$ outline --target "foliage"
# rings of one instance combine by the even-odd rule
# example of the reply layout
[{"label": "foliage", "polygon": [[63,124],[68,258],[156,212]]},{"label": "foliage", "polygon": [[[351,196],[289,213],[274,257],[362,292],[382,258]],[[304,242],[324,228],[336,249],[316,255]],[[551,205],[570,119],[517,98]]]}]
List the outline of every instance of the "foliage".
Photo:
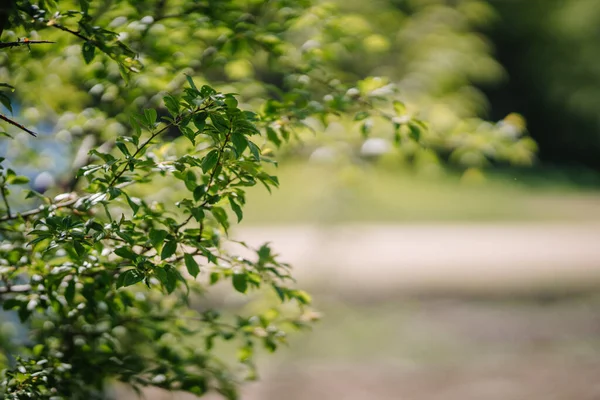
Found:
[{"label": "foliage", "polygon": [[[495,124],[484,120],[487,112],[487,99],[476,86],[498,84],[504,77],[504,71],[492,55],[492,47],[481,31],[494,23],[498,17],[486,0],[384,0],[364,2],[350,0],[337,2],[341,10],[327,17],[322,31],[314,36],[315,51],[335,65],[339,76],[358,81],[367,77],[385,76],[389,78],[365,80],[358,87],[370,86],[379,93],[391,93],[405,105],[404,114],[416,115],[427,122],[428,129],[420,133],[419,143],[408,141],[392,149],[395,130],[377,116],[362,114],[372,124],[370,137],[365,139],[359,130],[352,129],[353,121],[342,119],[335,121],[343,126],[338,130],[330,124],[324,135],[304,134],[302,147],[295,142],[285,148],[290,154],[305,153],[316,155],[335,153],[338,158],[366,158],[372,136],[384,139],[395,160],[419,170],[441,170],[441,166],[448,162],[462,169],[472,167],[481,168],[495,164],[530,165],[534,159],[536,145],[525,133],[523,118],[505,109],[504,119]],[[353,147],[348,151],[348,141]]]},{"label": "foliage", "polygon": [[[246,188],[262,183],[269,191],[279,183],[266,166],[273,163],[273,148],[337,124],[352,126],[364,141],[373,136],[385,136],[405,150],[427,148],[430,154],[445,153],[465,165],[481,165],[493,159],[513,161],[514,147],[524,149],[518,161],[531,162],[532,148],[518,123],[509,130],[510,118],[498,125],[462,119],[451,133],[434,130],[417,114],[416,105],[403,100],[395,83],[382,77],[345,73],[343,61],[375,27],[352,13],[338,11],[332,4],[295,0],[209,0],[85,1],[19,1],[4,13],[0,78],[7,90],[2,97],[8,138],[3,138],[0,189],[2,201],[0,216],[0,301],[6,311],[14,311],[29,329],[28,339],[9,351],[15,358],[5,372],[2,384],[5,398],[101,398],[107,381],[118,380],[136,387],[151,386],[201,395],[214,389],[228,398],[236,398],[238,381],[255,377],[253,355],[260,345],[272,352],[285,340],[287,329],[304,327],[318,316],[309,309],[310,296],[292,286],[289,266],[280,262],[268,243],[256,249],[228,238],[231,225],[242,220]],[[224,282],[243,295],[251,292],[280,299],[284,306],[230,317],[209,306],[194,306],[195,297]],[[237,345],[237,363],[222,360],[213,347],[223,340]],[[177,202],[164,201],[166,194],[177,196]],[[347,27],[362,26],[360,31],[347,31]]]}]

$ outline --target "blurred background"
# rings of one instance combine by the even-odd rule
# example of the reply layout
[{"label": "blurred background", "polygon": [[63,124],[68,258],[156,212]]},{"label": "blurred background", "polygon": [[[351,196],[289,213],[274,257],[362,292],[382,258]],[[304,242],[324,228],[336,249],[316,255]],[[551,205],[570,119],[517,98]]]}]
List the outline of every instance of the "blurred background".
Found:
[{"label": "blurred background", "polygon": [[502,119],[512,112],[522,115],[529,133],[539,147],[536,158],[514,165],[466,163],[450,164],[451,158],[421,149],[398,154],[385,142],[365,142],[351,147],[343,125],[285,148],[278,172],[282,188],[270,195],[258,189],[249,196],[245,220],[235,234],[253,244],[271,240],[286,261],[293,263],[300,285],[310,291],[324,317],[311,334],[293,336],[290,348],[263,360],[261,380],[246,387],[243,399],[378,399],[445,400],[600,399],[600,183],[600,6],[599,0],[496,0],[480,1],[402,0],[346,1],[338,3],[350,16],[338,28],[361,35],[360,15],[379,28],[363,40],[370,57],[346,55],[339,62],[348,74],[381,74],[397,82],[407,99],[420,107],[434,127],[450,130],[462,118]]},{"label": "blurred background", "polygon": [[[503,162],[490,162],[484,157],[487,141],[479,135],[459,152],[438,152],[408,146],[397,150],[384,138],[363,140],[358,132],[348,132],[343,122],[330,125],[324,133],[306,135],[279,150],[281,188],[271,194],[259,188],[249,193],[244,221],[232,235],[255,245],[270,240],[283,259],[294,265],[299,285],[310,292],[323,318],[312,333],[292,335],[289,348],[262,359],[260,381],[245,386],[243,400],[373,399],[449,400],[600,399],[600,113],[600,0],[348,0],[337,2],[345,17],[330,25],[328,34],[350,36],[362,42],[358,51],[335,55],[337,64],[349,76],[382,75],[396,83],[409,106],[417,108],[438,132],[456,133],[467,120],[472,131],[486,129],[486,120],[501,121],[517,135],[526,130],[529,136],[518,146],[500,150]],[[182,395],[150,392],[148,399],[187,398]],[[219,304],[236,304],[224,295],[216,294],[208,299]],[[118,398],[135,398],[124,388],[117,389]],[[63,148],[43,149],[53,159]],[[4,324],[0,334],[10,334],[15,325]],[[159,194],[168,198],[169,187]]]}]

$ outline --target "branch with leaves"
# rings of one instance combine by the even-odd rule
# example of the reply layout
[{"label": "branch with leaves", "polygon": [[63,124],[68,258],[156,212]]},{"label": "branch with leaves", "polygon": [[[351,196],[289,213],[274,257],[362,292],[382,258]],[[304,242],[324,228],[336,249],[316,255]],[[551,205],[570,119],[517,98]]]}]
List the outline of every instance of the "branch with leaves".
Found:
[{"label": "branch with leaves", "polygon": [[[11,249],[0,250],[0,255],[12,260],[11,252],[22,256],[11,268],[16,272],[26,264],[32,277],[28,283],[7,282],[0,289],[5,309],[17,311],[23,322],[42,317],[68,329],[71,333],[56,351],[70,355],[72,331],[92,344],[101,339],[84,334],[69,310],[75,303],[86,304],[76,312],[86,320],[120,325],[123,318],[135,317],[140,311],[118,312],[119,319],[111,319],[126,295],[130,302],[135,291],[187,297],[186,292],[200,288],[195,279],[201,273],[208,274],[210,286],[229,280],[236,291],[246,293],[264,286],[270,288],[281,301],[297,303],[299,313],[296,317],[259,315],[257,322],[242,318],[231,324],[210,313],[192,320],[201,327],[208,352],[218,337],[228,340],[241,339],[239,362],[251,372],[255,368],[251,358],[257,341],[273,352],[286,338],[285,330],[277,325],[279,320],[289,326],[304,327],[310,298],[305,292],[290,287],[289,266],[278,261],[270,247],[265,245],[257,249],[244,246],[246,252],[254,253],[256,258],[236,255],[224,250],[230,218],[225,206],[241,221],[245,188],[261,182],[268,187],[279,184],[277,179],[263,171],[264,156],[251,137],[259,136],[254,113],[240,110],[235,95],[219,93],[205,85],[199,89],[188,76],[189,85],[182,96],[167,95],[164,100],[169,113],[161,127],[156,110],[148,109],[132,118],[133,134],[117,138],[113,154],[90,151],[100,162],[83,167],[79,175],[87,182],[82,192],[29,211],[13,214],[8,207],[0,223],[9,224],[8,235],[23,228],[20,238],[13,238]],[[155,357],[143,360],[121,379],[134,386],[151,385],[166,388],[195,379],[196,385],[187,390],[200,395],[212,387],[233,398],[236,391],[228,380],[207,381],[206,375],[229,374],[219,363],[201,369],[199,374],[176,375],[181,364],[164,359],[161,365],[168,378],[164,383],[148,372],[157,366]],[[133,194],[160,176],[169,180],[172,188],[182,182],[184,191],[176,204],[180,211],[149,204]],[[68,363],[78,372],[104,365],[105,376],[114,370],[109,359],[132,356],[119,353],[87,359],[58,358],[50,349],[39,354],[50,363]],[[175,126],[188,144],[182,154],[173,159],[160,159],[152,150],[162,145],[160,135]],[[162,320],[153,319],[154,311],[142,317],[148,320],[141,331],[139,325],[127,325],[129,335],[140,336],[165,328],[175,335],[180,335],[179,326],[165,327]],[[20,380],[9,371],[5,387],[9,395],[36,389],[33,382]],[[72,391],[75,380],[55,374],[54,388],[61,393]],[[86,293],[92,288],[105,304],[101,313]],[[57,265],[51,261],[63,252],[70,261]],[[42,372],[25,362],[22,367],[33,373]],[[35,340],[44,343],[46,333],[39,332]],[[187,225],[194,219],[200,228]],[[17,178],[5,182],[20,182]],[[198,360],[188,360],[193,366]]]}]

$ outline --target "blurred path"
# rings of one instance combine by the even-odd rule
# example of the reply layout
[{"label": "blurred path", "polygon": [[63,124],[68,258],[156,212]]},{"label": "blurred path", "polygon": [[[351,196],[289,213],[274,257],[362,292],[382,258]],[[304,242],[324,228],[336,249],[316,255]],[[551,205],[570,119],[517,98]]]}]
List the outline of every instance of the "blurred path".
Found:
[{"label": "blurred path", "polygon": [[552,287],[564,288],[600,285],[600,223],[583,224],[532,224],[506,223],[502,224],[400,225],[374,225],[247,227],[238,230],[234,236],[255,245],[270,241],[283,260],[291,263],[295,269],[295,275],[302,284],[319,287],[370,291],[377,289],[417,291],[446,290],[522,290]]}]

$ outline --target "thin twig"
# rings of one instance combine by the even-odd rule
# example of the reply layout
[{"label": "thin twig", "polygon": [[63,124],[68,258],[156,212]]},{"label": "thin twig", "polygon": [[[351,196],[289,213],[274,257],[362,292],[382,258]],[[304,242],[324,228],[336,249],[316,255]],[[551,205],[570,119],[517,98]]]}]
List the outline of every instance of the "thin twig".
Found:
[{"label": "thin twig", "polygon": [[63,31],[70,33],[83,40],[86,41],[92,42],[92,40],[88,38],[83,35],[78,31],[75,31],[66,27],[62,25],[56,23],[51,25],[52,26]]},{"label": "thin twig", "polygon": [[0,48],[9,48],[21,46],[26,45],[28,46],[32,44],[44,44],[48,43],[51,44],[56,43],[52,41],[38,40],[30,40],[26,39],[26,40],[14,42],[0,42]]},{"label": "thin twig", "polygon": [[160,130],[152,134],[149,139],[144,142],[135,152],[124,166],[114,177],[108,185],[111,186],[124,174],[132,160],[139,154],[141,150],[147,146],[152,140],[165,131],[170,128],[174,124],[168,124]]},{"label": "thin twig", "polygon": [[[225,138],[222,146],[219,150],[217,160],[214,168],[210,176],[206,187],[206,191],[204,192],[203,197],[208,196],[209,191],[213,183],[217,171],[221,165],[222,157],[228,142],[231,136],[233,127],[232,126],[232,122],[230,119],[230,127],[228,132]],[[201,242],[204,229],[204,220],[201,220],[199,226],[198,242]],[[210,199],[206,198],[200,207],[203,207],[207,205],[209,200]]]},{"label": "thin twig", "polygon": [[12,125],[17,127],[22,130],[28,133],[34,137],[38,136],[37,135],[36,133],[30,130],[22,125],[11,119],[1,114],[0,115],[0,119]]},{"label": "thin twig", "polygon": [[[21,213],[17,213],[13,215],[9,214],[0,217],[0,222],[16,219],[20,217],[25,218],[25,219],[31,216],[36,215],[42,212],[47,208],[42,207],[35,209],[31,210]],[[56,209],[68,207],[76,203],[81,197],[76,197],[76,198],[60,203],[55,204],[50,206]]]},{"label": "thin twig", "polygon": [[183,227],[185,225],[192,219],[193,215],[191,213],[190,215],[186,220],[181,223],[177,225],[176,226],[176,231],[177,231]]}]

